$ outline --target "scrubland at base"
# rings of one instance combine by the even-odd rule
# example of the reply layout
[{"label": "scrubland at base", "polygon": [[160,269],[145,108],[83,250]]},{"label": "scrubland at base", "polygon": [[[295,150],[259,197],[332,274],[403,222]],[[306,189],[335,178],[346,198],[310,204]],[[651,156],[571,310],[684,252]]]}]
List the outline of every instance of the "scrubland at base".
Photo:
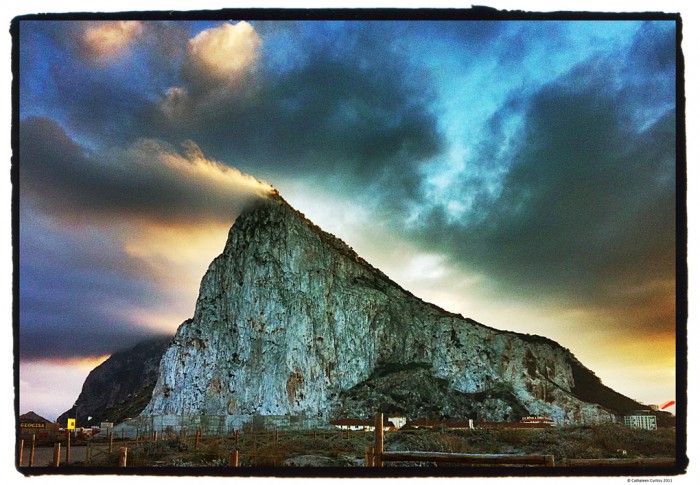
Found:
[{"label": "scrubland at base", "polygon": [[[408,431],[404,430],[385,433],[385,451],[423,451],[484,454],[530,454],[553,455],[558,467],[564,458],[671,458],[675,456],[675,429],[662,429],[655,431],[633,429],[620,425],[604,425],[541,429],[490,428],[467,430],[452,430],[441,428]],[[233,434],[222,436],[204,436],[196,444],[193,437],[175,435],[154,441],[143,442],[129,449],[129,466],[152,467],[229,467],[231,451],[239,449],[239,467],[285,467],[304,466],[363,467],[366,450],[374,445],[374,434],[367,431],[318,430],[290,431],[240,432],[236,438]],[[118,453],[99,455],[89,466],[118,466]],[[389,467],[417,466],[422,467],[451,466],[427,462],[398,462],[384,464]],[[120,446],[115,440],[115,450]]]}]

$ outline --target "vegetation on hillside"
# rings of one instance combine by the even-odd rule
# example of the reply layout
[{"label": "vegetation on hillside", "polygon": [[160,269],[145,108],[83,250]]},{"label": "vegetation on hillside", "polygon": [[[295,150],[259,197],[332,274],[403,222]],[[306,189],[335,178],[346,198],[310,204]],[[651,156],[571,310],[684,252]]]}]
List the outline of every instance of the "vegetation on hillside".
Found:
[{"label": "vegetation on hillside", "polygon": [[[554,455],[557,464],[564,458],[651,458],[674,457],[676,450],[675,429],[663,429],[652,431],[634,429],[619,425],[541,429],[488,428],[469,430],[452,430],[441,428],[412,431],[396,431],[385,434],[385,450],[390,451],[428,451],[485,454],[525,454]],[[278,432],[260,432],[240,433],[238,442],[239,464],[244,467],[257,466],[364,466],[365,451],[374,445],[373,433],[332,430],[303,432],[287,430]],[[154,466],[177,467],[185,466],[216,467],[228,466],[230,453],[237,448],[232,434],[218,437],[204,437],[196,446],[193,438],[175,437],[158,441],[148,441],[129,448],[129,466]],[[117,453],[102,455],[90,465],[99,466],[117,466]],[[435,466],[435,463],[387,463],[386,466]]]}]

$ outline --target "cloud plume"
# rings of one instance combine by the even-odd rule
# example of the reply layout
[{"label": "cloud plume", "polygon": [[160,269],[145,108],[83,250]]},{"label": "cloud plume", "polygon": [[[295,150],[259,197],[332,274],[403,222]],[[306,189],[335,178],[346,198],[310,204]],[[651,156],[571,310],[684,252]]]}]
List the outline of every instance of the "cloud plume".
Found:
[{"label": "cloud plume", "polygon": [[269,186],[235,169],[207,159],[197,145],[191,141],[185,142],[181,151],[156,140],[143,139],[124,149],[115,148],[99,153],[89,153],[67,136],[60,126],[51,120],[43,118],[32,118],[23,121],[20,141],[22,164],[20,179],[24,190],[32,194],[33,201],[44,211],[63,217],[133,217],[137,219],[177,224],[206,220],[233,220],[242,207],[252,199],[264,196],[270,190]]}]

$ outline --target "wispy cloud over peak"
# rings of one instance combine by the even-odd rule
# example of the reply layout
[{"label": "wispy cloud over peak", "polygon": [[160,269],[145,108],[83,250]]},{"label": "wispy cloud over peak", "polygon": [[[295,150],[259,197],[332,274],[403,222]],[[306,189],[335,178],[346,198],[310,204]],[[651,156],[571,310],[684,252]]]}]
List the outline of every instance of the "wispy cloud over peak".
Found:
[{"label": "wispy cloud over peak", "polygon": [[233,168],[207,158],[195,142],[187,140],[180,151],[175,147],[156,139],[142,139],[127,147],[116,147],[97,153],[88,153],[66,135],[61,126],[49,119],[32,118],[22,121],[22,136],[21,153],[23,164],[20,176],[25,190],[41,210],[63,219],[87,218],[98,222],[103,218],[136,218],[140,220],[178,225],[186,221],[231,221],[252,198],[263,197],[271,190],[270,186]]}]

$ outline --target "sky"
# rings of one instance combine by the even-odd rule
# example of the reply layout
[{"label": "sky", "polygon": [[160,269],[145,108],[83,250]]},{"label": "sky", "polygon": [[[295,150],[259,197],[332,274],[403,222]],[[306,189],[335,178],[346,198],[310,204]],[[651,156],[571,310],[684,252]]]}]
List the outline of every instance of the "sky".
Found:
[{"label": "sky", "polygon": [[199,282],[211,260],[221,252],[229,228],[244,205],[274,186],[291,205],[354,248],[360,255],[418,297],[496,328],[546,336],[566,347],[610,387],[646,404],[675,400],[676,153],[675,26],[673,22],[604,21],[586,22],[323,22],[231,21],[201,22],[122,21],[116,22],[25,21],[20,24],[19,103],[19,332],[20,412],[33,410],[51,420],[71,407],[89,370],[112,354],[151,335],[170,334],[193,313]]}]

